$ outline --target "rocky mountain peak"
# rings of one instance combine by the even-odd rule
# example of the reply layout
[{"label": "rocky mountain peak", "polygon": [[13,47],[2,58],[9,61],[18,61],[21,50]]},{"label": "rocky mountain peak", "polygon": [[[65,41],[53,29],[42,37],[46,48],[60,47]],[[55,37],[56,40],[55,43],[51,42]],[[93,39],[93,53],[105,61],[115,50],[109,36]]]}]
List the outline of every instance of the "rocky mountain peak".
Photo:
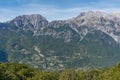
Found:
[{"label": "rocky mountain peak", "polygon": [[[36,35],[48,35],[52,36],[56,38],[61,38],[61,37],[66,40],[68,40],[70,41],[73,35],[76,35],[80,37],[80,41],[81,40],[89,33],[96,31],[100,31],[104,33],[105,33],[111,37],[118,43],[120,43],[120,19],[118,16],[117,18],[115,14],[110,14],[102,12],[96,11],[97,12],[91,11],[87,11],[89,12],[81,12],[78,16],[71,19],[65,20],[57,20],[50,22],[49,22],[42,16],[38,14],[34,14],[28,15],[19,16],[14,19],[8,23],[11,27],[8,27],[12,30],[17,31],[22,30],[27,31],[29,30],[33,32],[35,36]],[[119,15],[120,14],[116,15],[119,16]]]},{"label": "rocky mountain peak", "polygon": [[96,12],[91,11],[85,12],[79,13],[81,14],[76,17],[71,19],[70,21],[74,23],[79,26],[81,26],[82,25],[91,27],[91,26],[95,27],[96,26],[105,26],[103,27],[107,26],[111,26],[109,27],[114,26],[118,23],[118,22],[120,19],[111,14],[106,13],[97,11]]},{"label": "rocky mountain peak", "polygon": [[[120,18],[118,17],[117,18],[115,14],[110,14],[102,12],[96,11],[97,12],[89,11],[88,12],[84,12],[80,13],[81,14],[76,17],[70,20],[72,22],[78,26],[76,27],[87,26],[88,30],[87,28],[87,31],[99,30],[107,34],[113,38],[116,42],[120,43],[120,36],[116,35],[116,31],[118,34],[120,31],[120,24],[119,26],[120,22]],[[119,16],[120,14],[117,14],[117,16]]]},{"label": "rocky mountain peak", "polygon": [[82,12],[76,17],[71,20],[78,22],[79,21],[78,25],[79,24],[80,24],[86,21],[87,21],[87,23],[94,21],[96,21],[97,19],[97,22],[100,18],[104,18],[108,16],[109,15],[103,12],[95,11],[97,12],[89,11],[87,12]]},{"label": "rocky mountain peak", "polygon": [[33,14],[29,15],[25,15],[19,16],[12,20],[13,21],[17,20],[21,20],[26,22],[27,21],[31,21],[31,23],[33,23],[39,21],[47,21],[46,18],[39,14]]},{"label": "rocky mountain peak", "polygon": [[11,23],[18,27],[27,27],[25,26],[29,27],[29,29],[37,30],[42,28],[43,27],[47,26],[48,22],[46,19],[47,18],[45,18],[39,14],[33,14],[29,15],[25,15],[19,16],[14,19],[9,23]]}]

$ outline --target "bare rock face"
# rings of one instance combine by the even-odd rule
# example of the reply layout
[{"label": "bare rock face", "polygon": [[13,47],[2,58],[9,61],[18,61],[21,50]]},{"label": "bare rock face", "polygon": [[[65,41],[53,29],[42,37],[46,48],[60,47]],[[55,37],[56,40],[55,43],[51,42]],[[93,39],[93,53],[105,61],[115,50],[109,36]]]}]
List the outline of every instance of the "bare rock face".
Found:
[{"label": "bare rock face", "polygon": [[65,40],[65,42],[69,42],[70,41],[74,38],[79,37],[76,39],[82,40],[87,34],[92,32],[95,31],[100,31],[108,35],[114,39],[117,43],[120,43],[120,14],[110,14],[102,12],[97,11],[97,12],[90,11],[88,12],[82,12],[81,14],[76,17],[66,20],[57,20],[50,22],[49,22],[42,16],[38,14],[27,15],[19,16],[14,19],[8,23],[6,24],[11,26],[11,30],[15,30],[20,31],[18,30],[28,31],[28,30],[32,31],[34,36],[44,35],[48,35],[53,37],[56,38],[61,38]]},{"label": "bare rock face", "polygon": [[44,17],[38,14],[33,14],[31,15],[27,15],[19,16],[14,19],[11,21],[10,20],[10,24],[14,25],[19,28],[23,28],[24,30],[28,30],[37,31],[42,29],[42,28],[47,26],[48,22]]},{"label": "bare rock face", "polygon": [[120,43],[120,36],[117,34],[115,33],[119,33],[120,29],[120,18],[113,14],[109,14],[100,12],[94,12],[91,11],[87,12],[82,12],[81,14],[76,17],[69,20],[71,22],[72,22],[78,26],[77,28],[83,26],[87,27],[87,30],[85,31],[90,32],[95,30],[99,30],[107,34],[113,38],[117,43]]},{"label": "bare rock face", "polygon": [[39,35],[47,35],[51,36],[55,38],[59,38],[64,39],[65,42],[69,42],[75,37],[77,37],[79,39],[80,38],[79,34],[70,27],[71,24],[67,21],[66,21],[56,20],[58,21],[53,21],[48,24],[48,27],[44,28],[43,30],[39,32]]}]

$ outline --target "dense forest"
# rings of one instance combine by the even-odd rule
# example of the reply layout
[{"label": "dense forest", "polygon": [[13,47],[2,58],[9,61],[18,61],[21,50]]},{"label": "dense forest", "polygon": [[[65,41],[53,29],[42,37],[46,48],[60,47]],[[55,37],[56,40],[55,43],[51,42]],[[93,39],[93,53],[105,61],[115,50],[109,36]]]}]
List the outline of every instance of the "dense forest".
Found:
[{"label": "dense forest", "polygon": [[104,69],[94,69],[84,70],[82,69],[83,70],[68,69],[61,71],[47,71],[39,70],[35,68],[28,67],[28,66],[24,64],[12,63],[0,63],[0,80],[120,80],[120,63],[113,67],[108,68]]}]

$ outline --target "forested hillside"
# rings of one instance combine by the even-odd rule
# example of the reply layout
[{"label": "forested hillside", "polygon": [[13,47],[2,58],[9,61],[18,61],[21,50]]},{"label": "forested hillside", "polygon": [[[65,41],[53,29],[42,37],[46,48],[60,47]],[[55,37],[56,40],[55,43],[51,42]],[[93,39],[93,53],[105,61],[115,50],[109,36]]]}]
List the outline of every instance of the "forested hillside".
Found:
[{"label": "forested hillside", "polygon": [[120,64],[117,64],[116,66],[105,69],[95,69],[83,70],[67,69],[63,71],[44,71],[33,68],[28,67],[27,65],[14,63],[0,63],[0,80],[120,80]]}]

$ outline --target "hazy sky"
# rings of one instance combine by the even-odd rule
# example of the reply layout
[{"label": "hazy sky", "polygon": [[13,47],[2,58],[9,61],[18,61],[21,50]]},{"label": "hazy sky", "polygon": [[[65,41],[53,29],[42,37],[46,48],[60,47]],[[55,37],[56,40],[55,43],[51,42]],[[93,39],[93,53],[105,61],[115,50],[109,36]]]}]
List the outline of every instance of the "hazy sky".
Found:
[{"label": "hazy sky", "polygon": [[0,0],[0,22],[6,21],[10,20],[19,15],[28,14],[40,14],[47,18],[49,21],[54,20],[63,19],[67,19],[73,17],[74,17],[80,14],[80,12],[89,11],[102,11],[110,13],[111,12],[120,12],[120,0]]}]

